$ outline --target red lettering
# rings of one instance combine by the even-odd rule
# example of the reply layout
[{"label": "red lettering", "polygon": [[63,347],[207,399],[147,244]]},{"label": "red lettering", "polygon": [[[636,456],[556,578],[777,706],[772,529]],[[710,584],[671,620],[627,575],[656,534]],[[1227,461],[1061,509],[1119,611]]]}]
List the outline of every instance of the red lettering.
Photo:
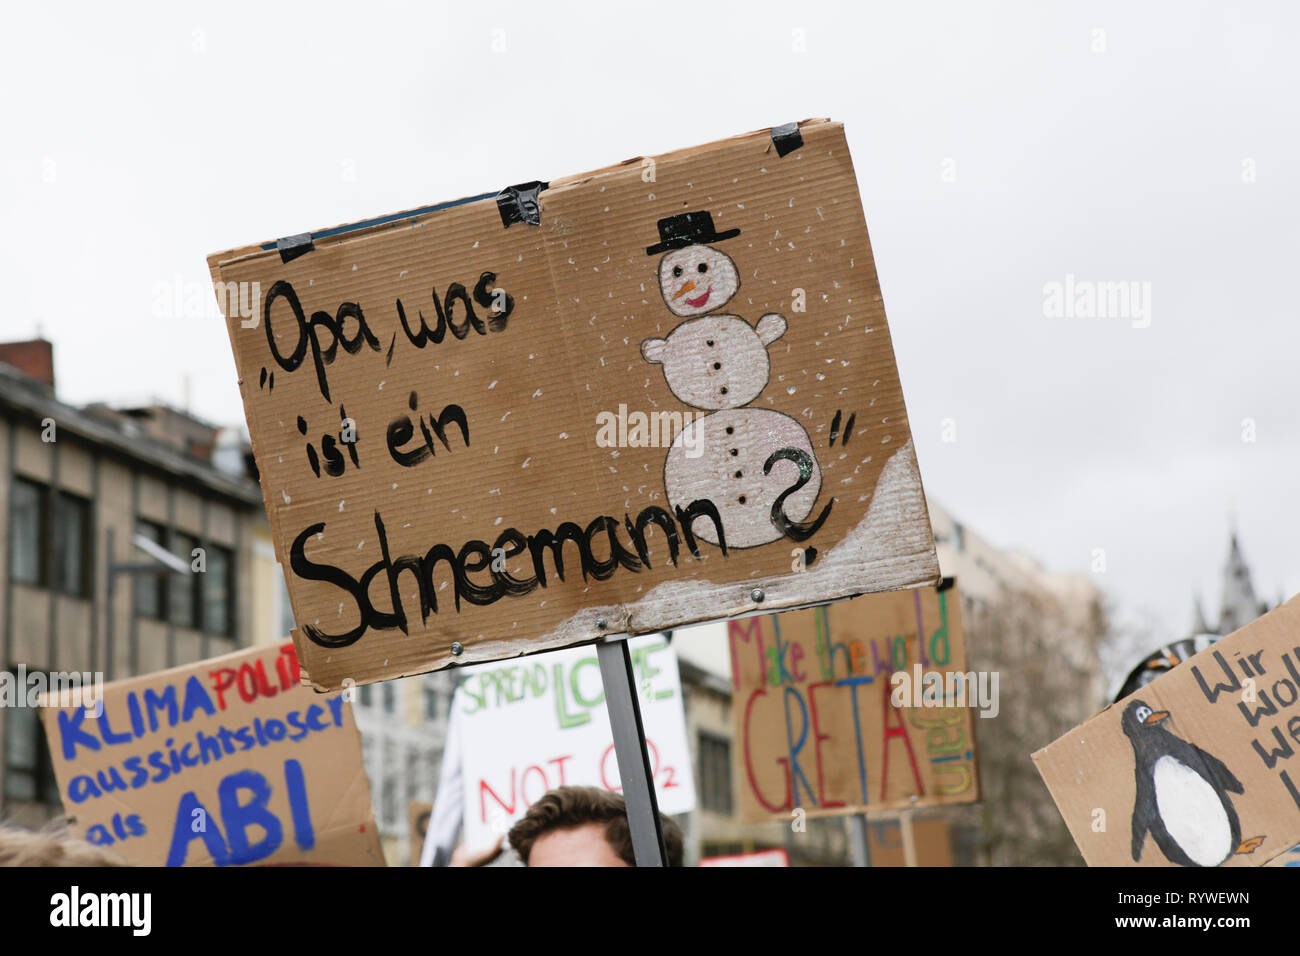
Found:
[{"label": "red lettering", "polygon": [[827,799],[824,792],[823,765],[820,750],[821,742],[830,739],[830,735],[820,732],[815,694],[817,689],[834,686],[833,680],[808,684],[807,689],[811,713],[811,721],[814,743],[814,753],[817,766],[818,798],[820,807],[841,807],[846,805],[843,801],[832,801]]},{"label": "red lettering", "polygon": [[213,682],[213,688],[218,700],[218,708],[223,711],[226,709],[225,692],[233,685],[237,672],[232,668],[222,668],[208,673]]},{"label": "red lettering", "polygon": [[750,750],[750,721],[753,705],[758,698],[767,694],[766,688],[759,688],[751,694],[746,704],[743,725],[743,748],[746,773],[751,791],[762,806],[769,811],[777,812],[789,809],[793,801],[791,790],[792,779],[787,759],[781,758],[777,760],[786,769],[786,790],[785,803],[780,806],[773,805],[764,796],[758,786],[754,772]]},{"label": "red lettering", "polygon": [[271,686],[266,675],[265,662],[262,658],[255,661],[256,675],[260,693],[264,696],[268,697],[273,696],[278,693],[277,689]]},{"label": "red lettering", "polygon": [[291,642],[281,646],[280,655],[275,662],[280,681],[280,688],[286,690],[300,682],[300,667],[294,646]]},{"label": "red lettering", "polygon": [[621,792],[621,781],[619,786],[614,786],[610,784],[607,775],[607,764],[610,754],[615,751],[615,746],[612,742],[605,750],[600,758],[599,767],[602,786],[606,789],[615,792]]},{"label": "red lettering", "polygon": [[732,662],[733,681],[736,688],[741,687],[741,671],[739,665],[736,638],[746,641],[752,636],[757,638],[757,646],[760,677],[766,672],[762,635],[761,618],[757,616],[752,618],[747,626],[736,620],[728,621],[728,633]]},{"label": "red lettering", "polygon": [[558,770],[559,778],[558,786],[565,786],[565,774],[564,761],[572,759],[572,754],[555,758],[551,758],[546,762],[556,765]]},{"label": "red lettering", "polygon": [[257,696],[257,676],[250,664],[246,662],[240,665],[237,677],[237,689],[241,698],[245,702],[253,702]]},{"label": "red lettering", "polygon": [[[889,743],[892,738],[901,736],[907,752],[917,788],[917,795],[923,795],[925,791],[901,711],[892,705],[890,694],[887,689],[883,695],[884,705],[884,721],[883,750],[881,799],[886,799],[889,759]],[[894,715],[898,726],[890,728],[890,713]]]},{"label": "red lettering", "polygon": [[508,805],[490,786],[486,780],[480,779],[480,796],[481,822],[485,823],[488,821],[486,807],[486,798],[489,793],[509,817],[515,814],[516,799],[515,771],[512,767],[511,772],[510,788],[511,800]]}]

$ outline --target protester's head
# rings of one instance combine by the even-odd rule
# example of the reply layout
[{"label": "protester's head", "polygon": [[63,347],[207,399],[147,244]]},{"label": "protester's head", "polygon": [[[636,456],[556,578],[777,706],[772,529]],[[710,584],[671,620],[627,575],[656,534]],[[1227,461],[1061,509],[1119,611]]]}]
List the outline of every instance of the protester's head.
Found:
[{"label": "protester's head", "polygon": [[127,865],[122,859],[105,849],[73,836],[61,825],[54,825],[39,831],[8,825],[0,825],[0,867],[30,866],[43,867],[114,867]]},{"label": "protester's head", "polygon": [[[508,836],[509,842],[525,865],[534,867],[557,866],[635,866],[635,859],[624,799],[620,795],[595,787],[566,786],[552,790],[539,799],[511,829]],[[671,819],[660,816],[668,866],[683,866],[683,837],[680,827]]]}]

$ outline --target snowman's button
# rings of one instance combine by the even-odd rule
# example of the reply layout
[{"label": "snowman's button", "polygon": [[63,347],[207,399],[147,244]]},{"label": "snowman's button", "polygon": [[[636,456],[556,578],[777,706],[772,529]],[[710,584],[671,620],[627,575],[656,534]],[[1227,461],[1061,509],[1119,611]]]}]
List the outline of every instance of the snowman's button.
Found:
[{"label": "snowman's button", "polygon": [[745,494],[738,497],[738,502],[743,505],[747,500]]},{"label": "snowman's button", "polygon": [[733,456],[737,456],[738,454],[738,449],[734,448],[730,450],[730,454]]},{"label": "snowman's button", "polygon": [[738,471],[736,472],[735,473],[735,478],[740,478],[744,475],[742,471]]}]

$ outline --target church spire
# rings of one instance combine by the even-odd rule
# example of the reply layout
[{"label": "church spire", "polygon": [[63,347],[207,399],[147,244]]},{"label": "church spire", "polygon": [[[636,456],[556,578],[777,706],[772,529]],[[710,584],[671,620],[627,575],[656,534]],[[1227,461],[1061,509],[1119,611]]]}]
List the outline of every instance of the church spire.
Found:
[{"label": "church spire", "polygon": [[1199,593],[1195,593],[1193,599],[1193,610],[1191,635],[1213,633],[1205,618],[1203,611]]},{"label": "church spire", "polygon": [[1223,574],[1223,589],[1218,631],[1222,635],[1226,635],[1254,620],[1260,613],[1260,607],[1254,592],[1249,569],[1244,560],[1235,531],[1231,534],[1229,555]]}]

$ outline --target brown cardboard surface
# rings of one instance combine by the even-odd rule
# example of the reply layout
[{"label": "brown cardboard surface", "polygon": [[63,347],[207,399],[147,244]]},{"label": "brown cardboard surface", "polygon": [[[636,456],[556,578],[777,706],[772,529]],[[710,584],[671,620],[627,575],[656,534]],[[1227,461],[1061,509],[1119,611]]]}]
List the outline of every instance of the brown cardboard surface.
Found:
[{"label": "brown cardboard surface", "polygon": [[902,671],[914,683],[918,665],[922,674],[966,674],[966,656],[957,588],[926,588],[861,597],[842,603],[729,623],[733,680],[734,772],[743,820],[751,822],[775,819],[790,821],[796,808],[813,816],[973,802],[980,799],[972,706],[911,706],[910,686],[893,706],[891,676]]},{"label": "brown cardboard surface", "polygon": [[[1300,842],[1300,759],[1294,758],[1300,731],[1300,597],[1222,639],[1034,754],[1033,759],[1083,856],[1090,865],[1261,865]],[[1138,801],[1141,765],[1155,767],[1163,755],[1172,757],[1211,781],[1203,786],[1169,762],[1147,774],[1155,789],[1172,796]],[[1161,827],[1166,835],[1185,834],[1178,848],[1200,840],[1204,849],[1179,861],[1171,858],[1154,834]],[[1235,853],[1229,814],[1221,808],[1225,799],[1237,821],[1240,840],[1264,838],[1252,852]],[[1208,800],[1176,799],[1165,783],[1179,776],[1183,793],[1210,794]],[[1151,724],[1135,720],[1140,701],[1155,715]],[[1125,734],[1125,713],[1132,708],[1133,739]]]},{"label": "brown cardboard surface", "polygon": [[[842,126],[828,121],[806,121],[800,148],[780,156],[767,130],[553,182],[539,194],[539,222],[506,225],[493,196],[314,234],[312,251],[289,258],[268,242],[210,256],[213,281],[258,291],[258,314],[227,321],[277,554],[286,569],[303,672],[322,689],[573,645],[611,633],[638,634],[708,620],[938,581],[937,561],[871,249]],[[777,498],[787,519],[811,525],[829,508],[815,533],[776,530],[771,514]]]},{"label": "brown cardboard surface", "polygon": [[952,867],[952,854],[949,821],[938,817],[923,817],[909,821],[901,815],[897,819],[869,820],[867,828],[872,867],[901,867],[908,866],[904,827],[911,827],[915,859],[911,865],[922,867]]},{"label": "brown cardboard surface", "polygon": [[97,706],[43,706],[42,716],[66,813],[75,833],[139,865],[200,865],[277,864],[384,865],[356,725],[344,694],[318,695],[300,684],[293,644],[254,648],[173,669],[104,685],[102,713]]}]

